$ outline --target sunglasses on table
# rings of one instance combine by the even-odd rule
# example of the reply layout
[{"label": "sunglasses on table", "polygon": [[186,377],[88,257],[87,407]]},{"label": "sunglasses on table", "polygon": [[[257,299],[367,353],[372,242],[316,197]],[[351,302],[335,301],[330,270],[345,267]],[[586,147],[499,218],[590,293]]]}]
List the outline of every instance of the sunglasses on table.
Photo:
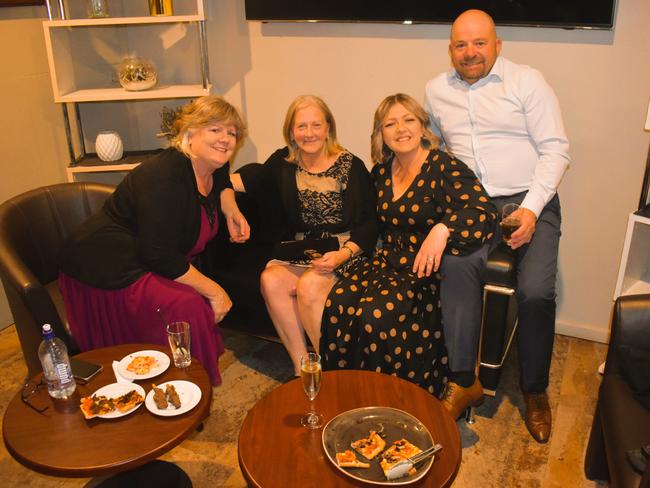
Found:
[{"label": "sunglasses on table", "polygon": [[36,396],[41,389],[46,388],[45,378],[41,377],[40,381],[30,381],[25,384],[22,390],[21,395],[21,400],[28,406],[37,412],[42,414],[44,412],[48,409],[48,406],[39,407],[33,404],[31,400]]}]

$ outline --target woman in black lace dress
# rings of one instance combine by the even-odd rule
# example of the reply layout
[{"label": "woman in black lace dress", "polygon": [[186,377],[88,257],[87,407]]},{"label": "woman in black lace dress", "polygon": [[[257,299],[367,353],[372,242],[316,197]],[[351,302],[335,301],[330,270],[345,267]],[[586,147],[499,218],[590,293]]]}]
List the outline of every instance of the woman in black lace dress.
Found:
[{"label": "woman in black lace dress", "polygon": [[421,106],[408,95],[398,94],[384,99],[375,113],[372,139],[373,175],[377,197],[377,208],[383,245],[374,256],[350,270],[333,287],[328,297],[323,317],[320,351],[324,369],[365,369],[395,375],[410,380],[438,396],[446,379],[447,365],[440,314],[438,268],[444,253],[461,254],[472,252],[492,237],[495,218],[495,209],[474,173],[462,162],[437,149],[437,140],[430,130],[428,118]]},{"label": "woman in black lace dress", "polygon": [[247,191],[284,227],[280,240],[302,239],[326,234],[338,237],[340,248],[308,263],[269,262],[261,276],[261,290],[273,323],[293,362],[296,376],[300,374],[300,359],[307,351],[305,332],[314,346],[318,348],[322,313],[327,294],[338,278],[338,272],[374,251],[377,235],[375,196],[370,176],[363,162],[340,145],[337,140],[334,117],[325,103],[318,97],[308,95],[296,98],[289,107],[284,123],[283,134],[288,147],[276,151],[263,165],[247,165],[238,173],[230,175],[235,191]]}]

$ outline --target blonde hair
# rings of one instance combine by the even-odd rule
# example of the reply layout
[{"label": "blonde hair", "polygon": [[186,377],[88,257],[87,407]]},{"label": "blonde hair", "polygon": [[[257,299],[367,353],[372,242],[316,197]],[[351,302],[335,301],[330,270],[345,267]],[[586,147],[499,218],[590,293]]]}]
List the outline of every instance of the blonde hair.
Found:
[{"label": "blonde hair", "polygon": [[431,130],[430,121],[428,115],[419,103],[410,96],[402,93],[397,94],[386,97],[379,105],[374,114],[373,129],[371,136],[371,157],[374,164],[381,163],[391,158],[394,154],[392,150],[384,143],[382,134],[383,122],[389,111],[395,104],[401,104],[407,111],[411,112],[422,125],[423,131],[423,136],[421,140],[422,147],[429,149],[437,149],[439,146],[439,140]]},{"label": "blonde hair", "polygon": [[189,130],[205,127],[212,123],[232,124],[236,130],[236,151],[242,146],[247,133],[247,127],[238,109],[219,96],[202,96],[183,106],[173,124],[171,130],[172,136],[170,141],[171,145],[189,157],[193,156],[189,146]]},{"label": "blonde hair", "polygon": [[316,107],[321,111],[328,126],[328,131],[325,143],[325,150],[328,157],[345,150],[338,142],[336,131],[336,125],[333,114],[327,105],[320,97],[313,95],[301,95],[294,99],[288,108],[283,127],[283,136],[289,151],[286,161],[293,162],[298,159],[299,149],[292,135],[294,123],[297,111],[307,106],[312,105]]}]

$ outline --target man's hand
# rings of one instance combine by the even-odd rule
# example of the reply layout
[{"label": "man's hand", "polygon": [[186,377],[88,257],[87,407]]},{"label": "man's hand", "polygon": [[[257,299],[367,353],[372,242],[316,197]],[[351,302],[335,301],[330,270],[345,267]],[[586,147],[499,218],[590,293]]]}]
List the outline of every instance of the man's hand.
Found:
[{"label": "man's hand", "polygon": [[523,207],[521,207],[510,215],[514,217],[518,217],[521,223],[520,227],[512,234],[511,239],[506,243],[514,250],[530,242],[536,229],[536,223],[537,217],[532,211]]}]

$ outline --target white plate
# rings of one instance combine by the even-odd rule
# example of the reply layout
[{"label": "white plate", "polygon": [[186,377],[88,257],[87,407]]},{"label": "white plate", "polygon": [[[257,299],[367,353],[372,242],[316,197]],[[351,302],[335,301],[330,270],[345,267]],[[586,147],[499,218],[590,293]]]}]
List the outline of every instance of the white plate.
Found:
[{"label": "white plate", "polygon": [[[120,375],[129,380],[143,380],[155,377],[167,370],[170,364],[170,359],[168,355],[162,352],[155,350],[141,350],[128,355],[121,359],[118,364],[118,371]],[[148,373],[144,374],[136,374],[126,369],[131,362],[136,356],[151,356],[155,358],[158,363],[152,367]]]},{"label": "white plate", "polygon": [[154,393],[153,388],[147,395],[145,401],[146,408],[153,414],[163,416],[174,416],[183,414],[194,408],[200,401],[202,394],[201,389],[195,384],[191,382],[182,380],[174,380],[156,386],[165,392],[166,385],[170,384],[174,386],[181,400],[181,406],[178,410],[170,403],[166,409],[159,409],[153,399]]},{"label": "white plate", "polygon": [[[109,398],[116,398],[129,392],[135,389],[143,398],[145,395],[145,391],[140,385],[132,383],[112,383],[96,390],[91,396],[105,396]],[[141,403],[127,412],[121,412],[116,409],[112,412],[98,416],[99,418],[110,419],[122,417],[130,414],[139,408],[143,404]]]}]

